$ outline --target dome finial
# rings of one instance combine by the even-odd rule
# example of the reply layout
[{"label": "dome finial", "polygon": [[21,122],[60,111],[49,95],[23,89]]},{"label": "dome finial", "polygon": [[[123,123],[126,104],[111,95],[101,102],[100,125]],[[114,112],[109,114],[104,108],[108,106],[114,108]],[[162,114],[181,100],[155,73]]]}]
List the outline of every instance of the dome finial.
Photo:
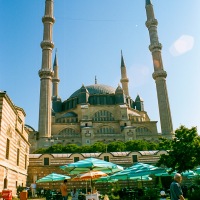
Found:
[{"label": "dome finial", "polygon": [[125,67],[125,65],[123,56],[122,49],[121,51],[121,67]]}]

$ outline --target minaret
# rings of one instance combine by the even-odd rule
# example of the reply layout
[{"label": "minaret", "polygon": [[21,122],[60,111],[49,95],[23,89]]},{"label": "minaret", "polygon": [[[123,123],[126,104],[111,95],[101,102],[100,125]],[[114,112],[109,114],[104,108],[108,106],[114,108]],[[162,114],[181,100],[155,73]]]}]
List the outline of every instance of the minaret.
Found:
[{"label": "minaret", "polygon": [[43,18],[42,19],[44,26],[43,41],[41,42],[42,54],[42,64],[40,72],[39,70],[40,84],[40,98],[39,119],[39,133],[40,143],[38,147],[41,147],[43,144],[42,139],[44,139],[51,136],[51,112],[52,104],[51,100],[52,96],[52,79],[53,75],[52,66],[52,51],[54,47],[54,45],[52,39],[53,25],[55,21],[55,20],[53,16],[53,0],[46,0],[45,3],[45,14]]},{"label": "minaret", "polygon": [[127,77],[126,68],[124,61],[123,55],[122,54],[122,50],[121,53],[121,78],[120,82],[122,83],[122,89],[124,90],[124,94],[127,96],[129,96],[128,84],[129,80]]},{"label": "minaret", "polygon": [[157,28],[158,23],[154,16],[154,12],[153,7],[151,0],[146,0],[146,12],[147,16],[146,27],[148,28],[150,37],[150,41],[149,50],[151,51],[153,60],[154,69],[153,78],[155,81],[157,90],[157,94],[160,117],[161,129],[163,135],[169,134],[173,134],[173,128],[171,114],[170,108],[166,83],[166,79],[167,75],[166,71],[164,71],[161,52],[162,46],[158,39]]},{"label": "minaret", "polygon": [[59,66],[58,68],[57,52],[56,51],[54,60],[53,69],[54,75],[52,80],[53,88],[53,97],[57,97],[58,99],[58,84],[60,81],[59,77],[58,76],[58,70]]}]

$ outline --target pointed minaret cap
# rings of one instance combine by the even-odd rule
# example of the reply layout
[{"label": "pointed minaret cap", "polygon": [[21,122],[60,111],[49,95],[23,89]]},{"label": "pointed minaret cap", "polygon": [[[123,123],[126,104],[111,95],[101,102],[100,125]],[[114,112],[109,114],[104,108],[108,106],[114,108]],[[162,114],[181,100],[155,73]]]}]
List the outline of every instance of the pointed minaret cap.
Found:
[{"label": "pointed minaret cap", "polygon": [[53,66],[56,67],[54,66],[58,66],[57,54],[57,50],[56,48],[55,55],[54,62]]},{"label": "pointed minaret cap", "polygon": [[95,75],[95,84],[97,84],[97,79]]},{"label": "pointed minaret cap", "polygon": [[146,0],[146,5],[152,5],[151,0]]},{"label": "pointed minaret cap", "polygon": [[123,59],[122,49],[121,51],[121,67],[125,67],[124,58]]}]

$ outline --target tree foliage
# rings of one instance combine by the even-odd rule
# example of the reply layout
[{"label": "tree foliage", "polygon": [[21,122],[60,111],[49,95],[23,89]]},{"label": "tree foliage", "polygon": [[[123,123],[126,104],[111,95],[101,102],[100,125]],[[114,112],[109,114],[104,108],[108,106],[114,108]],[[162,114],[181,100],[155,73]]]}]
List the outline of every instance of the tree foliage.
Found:
[{"label": "tree foliage", "polygon": [[108,152],[112,152],[117,151],[115,152],[125,151],[126,147],[124,143],[125,142],[120,141],[117,141],[109,143],[107,148],[108,150]]},{"label": "tree foliage", "polygon": [[197,129],[196,127],[191,127],[193,128],[189,129],[184,126],[180,126],[175,132],[175,137],[173,140],[169,140],[165,139],[160,143],[161,147],[168,147],[169,151],[168,155],[162,155],[160,159],[157,164],[159,166],[163,165],[169,168],[171,168],[171,171],[175,171],[175,170],[181,173],[187,170],[191,170],[193,169],[200,164],[200,137],[198,136]]},{"label": "tree foliage", "polygon": [[92,145],[77,146],[76,144],[68,144],[64,146],[60,144],[56,144],[51,146],[51,147],[44,149],[46,148],[39,149],[34,152],[35,153],[80,153],[89,153],[100,152],[102,153],[107,152],[111,152],[130,151],[138,151],[153,150],[157,150],[158,148],[158,143],[146,141],[144,140],[132,140],[127,142],[117,141],[111,142],[107,144],[102,142],[97,142]]}]

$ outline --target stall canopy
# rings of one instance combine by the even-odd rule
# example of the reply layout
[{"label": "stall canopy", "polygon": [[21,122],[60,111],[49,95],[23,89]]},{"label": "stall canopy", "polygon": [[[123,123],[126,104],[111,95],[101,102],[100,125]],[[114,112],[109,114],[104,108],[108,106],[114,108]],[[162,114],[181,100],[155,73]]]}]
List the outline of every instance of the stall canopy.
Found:
[{"label": "stall canopy", "polygon": [[123,170],[123,167],[113,163],[98,159],[94,158],[86,158],[88,159],[81,160],[77,162],[72,163],[59,167],[63,170],[70,174],[78,174],[88,172],[92,170],[99,171],[101,171],[107,174],[109,174],[121,171]]},{"label": "stall canopy", "polygon": [[54,173],[52,173],[42,178],[37,180],[36,183],[52,182],[58,181],[62,181],[66,179],[71,179],[71,177],[70,176]]}]

